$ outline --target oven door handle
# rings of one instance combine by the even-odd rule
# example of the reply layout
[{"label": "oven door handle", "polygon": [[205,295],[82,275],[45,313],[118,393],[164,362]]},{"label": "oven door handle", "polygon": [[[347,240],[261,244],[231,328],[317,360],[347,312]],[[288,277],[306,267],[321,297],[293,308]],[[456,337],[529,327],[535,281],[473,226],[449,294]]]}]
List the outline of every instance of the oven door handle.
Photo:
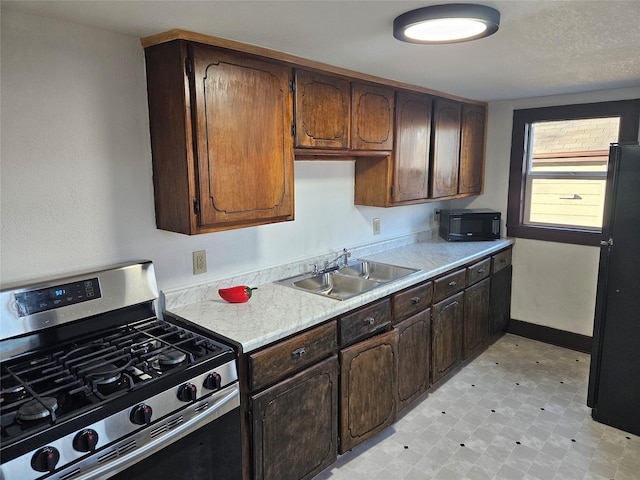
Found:
[{"label": "oven door handle", "polygon": [[[92,480],[102,478],[107,474],[111,476],[121,471],[151,455],[170,444],[184,437],[197,429],[231,411],[240,405],[238,382],[194,404],[195,416],[152,441],[123,455],[117,457],[111,461],[73,477],[73,480]],[[124,443],[131,442],[128,438]]]}]

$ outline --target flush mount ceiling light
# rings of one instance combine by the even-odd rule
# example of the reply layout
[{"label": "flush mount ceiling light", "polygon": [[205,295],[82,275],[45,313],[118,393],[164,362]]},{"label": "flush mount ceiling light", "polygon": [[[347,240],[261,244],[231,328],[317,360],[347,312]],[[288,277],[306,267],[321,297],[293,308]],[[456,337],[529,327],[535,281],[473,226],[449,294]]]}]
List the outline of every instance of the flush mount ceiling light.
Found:
[{"label": "flush mount ceiling light", "polygon": [[454,43],[474,40],[488,36],[496,32],[499,28],[500,12],[494,8],[475,4],[447,4],[425,7],[410,11],[397,17],[394,21],[394,27],[393,31],[394,37],[402,41],[413,43],[435,44],[440,43]]}]

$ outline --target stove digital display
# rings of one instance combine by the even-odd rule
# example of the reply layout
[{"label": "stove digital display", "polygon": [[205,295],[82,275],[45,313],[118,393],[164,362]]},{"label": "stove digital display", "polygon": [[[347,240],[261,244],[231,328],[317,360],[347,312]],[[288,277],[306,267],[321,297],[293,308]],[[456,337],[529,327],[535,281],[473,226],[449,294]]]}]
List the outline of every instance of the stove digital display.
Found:
[{"label": "stove digital display", "polygon": [[50,310],[61,307],[101,298],[101,293],[98,278],[91,278],[79,282],[75,282],[41,289],[18,293],[15,295],[15,299],[19,316],[21,317]]}]

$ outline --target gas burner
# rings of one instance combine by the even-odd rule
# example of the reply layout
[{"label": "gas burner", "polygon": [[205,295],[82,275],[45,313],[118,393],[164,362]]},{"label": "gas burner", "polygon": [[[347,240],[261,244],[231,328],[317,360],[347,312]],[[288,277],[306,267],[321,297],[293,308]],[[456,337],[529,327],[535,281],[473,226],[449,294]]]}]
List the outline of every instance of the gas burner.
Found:
[{"label": "gas burner", "polygon": [[85,367],[82,372],[89,381],[93,390],[97,391],[103,395],[109,395],[124,388],[124,385],[131,386],[130,378],[124,371],[130,367],[133,362],[131,361],[122,367],[109,363],[100,363],[96,362]]},{"label": "gas burner", "polygon": [[2,390],[0,393],[0,403],[12,403],[23,399],[27,396],[27,392],[23,385],[17,385]]},{"label": "gas burner", "polygon": [[18,411],[18,419],[22,421],[30,421],[42,419],[47,417],[57,410],[58,406],[56,398],[52,397],[42,397],[40,400],[34,399],[27,402],[20,407]]},{"label": "gas burner", "polygon": [[175,349],[170,349],[161,353],[157,357],[157,363],[160,368],[170,368],[180,364],[186,360],[187,356],[185,353]]},{"label": "gas burner", "polygon": [[122,369],[112,364],[102,364],[92,368],[90,367],[86,369],[85,374],[97,385],[109,385],[118,382],[122,375],[121,373]]},{"label": "gas burner", "polygon": [[157,341],[147,341],[140,343],[136,344],[130,347],[130,352],[135,355],[144,355],[149,353],[158,348],[159,342]]}]

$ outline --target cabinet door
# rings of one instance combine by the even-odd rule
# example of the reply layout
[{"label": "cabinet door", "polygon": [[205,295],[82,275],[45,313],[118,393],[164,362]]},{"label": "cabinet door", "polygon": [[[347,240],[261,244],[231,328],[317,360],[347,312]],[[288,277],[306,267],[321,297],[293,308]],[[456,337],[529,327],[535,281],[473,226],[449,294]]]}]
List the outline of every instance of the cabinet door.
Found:
[{"label": "cabinet door", "polygon": [[451,100],[436,98],[434,102],[433,117],[433,131],[431,177],[431,197],[435,198],[451,196],[458,194],[458,180],[460,145],[461,104]]},{"label": "cabinet door", "polygon": [[346,149],[350,147],[350,110],[351,106],[350,81],[311,72],[296,70],[295,107],[296,129],[295,139],[296,147],[339,148]]},{"label": "cabinet door", "polygon": [[463,358],[467,357],[474,351],[482,346],[488,335],[489,325],[489,309],[490,279],[486,278],[465,290],[464,297],[464,325]]},{"label": "cabinet door", "polygon": [[396,100],[396,120],[394,158],[394,177],[393,200],[395,202],[424,199],[428,198],[429,156],[431,128],[431,118],[432,98],[427,95],[414,94],[406,92],[398,92]]},{"label": "cabinet door", "polygon": [[458,193],[463,194],[481,194],[483,185],[484,160],[485,138],[485,123],[486,111],[484,106],[464,104],[462,108],[461,142],[460,155],[459,184]]},{"label": "cabinet door", "polygon": [[463,313],[463,302],[464,292],[461,292],[438,303],[433,306],[432,328],[432,379],[433,383],[441,379],[461,361],[462,343]]},{"label": "cabinet door", "polygon": [[397,324],[398,339],[398,412],[422,393],[428,389],[429,385],[431,354],[431,310],[427,309]]},{"label": "cabinet door", "polygon": [[489,328],[489,333],[492,335],[501,333],[507,329],[510,320],[511,310],[510,312],[511,298],[512,272],[512,266],[510,265],[502,268],[491,276],[490,299]]},{"label": "cabinet door", "polygon": [[341,377],[340,412],[340,453],[344,453],[393,423],[396,418],[396,405],[397,385],[396,381],[398,334],[396,329],[354,345],[340,352]]},{"label": "cabinet door", "polygon": [[352,149],[357,150],[391,150],[393,146],[394,91],[389,88],[359,84],[353,84],[352,93]]},{"label": "cabinet door", "polygon": [[195,44],[191,46],[194,69],[193,103],[198,173],[198,184],[200,207],[199,218],[200,226],[204,228],[222,226],[229,228],[293,219],[293,141],[291,133],[292,117],[291,70],[286,66],[205,46]]},{"label": "cabinet door", "polygon": [[303,480],[311,478],[335,461],[337,454],[337,415],[338,369],[337,357],[334,356],[252,397],[253,413],[253,444],[254,480]]}]

